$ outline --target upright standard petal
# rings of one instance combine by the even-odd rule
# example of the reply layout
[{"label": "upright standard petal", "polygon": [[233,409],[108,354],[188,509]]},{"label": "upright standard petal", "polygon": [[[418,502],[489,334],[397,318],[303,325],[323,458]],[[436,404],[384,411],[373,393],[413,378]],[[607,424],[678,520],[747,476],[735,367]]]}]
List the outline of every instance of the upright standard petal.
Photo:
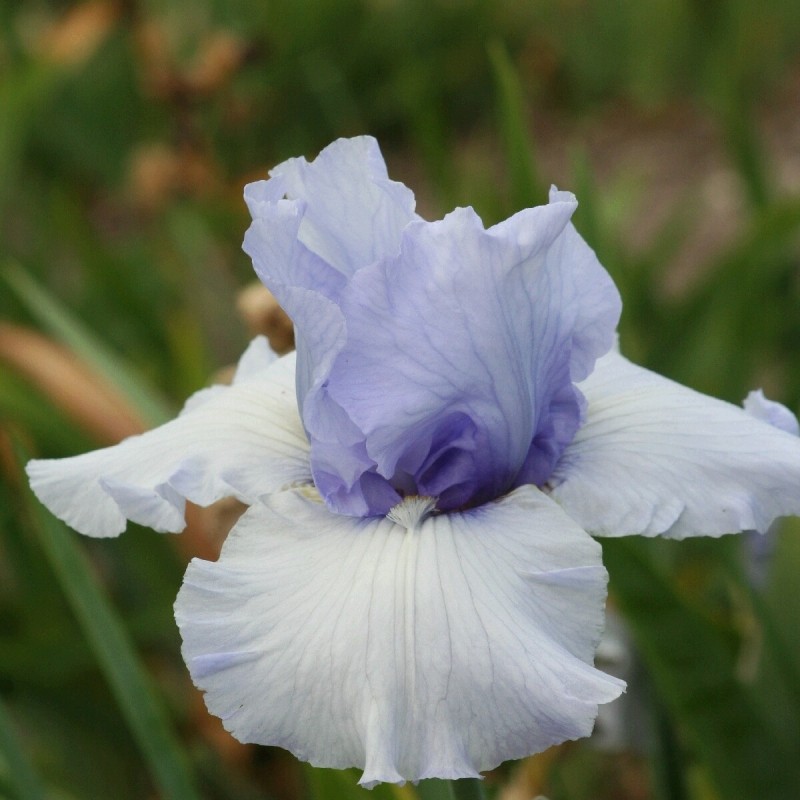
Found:
[{"label": "upright standard petal", "polygon": [[185,527],[184,511],[186,499],[203,506],[229,495],[250,504],[263,493],[310,480],[307,442],[297,412],[294,389],[294,354],[276,361],[264,339],[255,340],[243,357],[233,385],[202,390],[190,398],[180,416],[158,428],[108,448],[65,459],[31,461],[26,468],[35,494],[54,514],[82,533],[98,537],[116,536],[125,529],[126,519],[162,531],[178,532]]},{"label": "upright standard petal", "polygon": [[304,245],[344,275],[351,275],[361,267],[397,252],[402,232],[406,225],[416,218],[414,193],[401,183],[390,180],[377,141],[369,135],[350,139],[339,139],[324,149],[311,164],[303,158],[290,159],[270,171],[270,175],[280,182],[287,197],[303,201],[304,213],[299,236]]},{"label": "upright standard petal", "polygon": [[[438,223],[414,223],[406,230],[400,254],[357,272],[339,299],[348,337],[321,392],[308,398],[302,414],[312,442],[312,467],[318,484],[333,508],[346,513],[379,513],[405,494],[437,495],[442,510],[488,501],[523,483],[543,483],[580,422],[580,397],[572,382],[611,345],[620,303],[611,280],[568,223],[575,206],[573,197],[560,195],[549,205],[526,211],[487,231],[472,209],[459,209]],[[333,426],[318,424],[342,409],[362,434],[364,474],[355,485],[335,469],[340,451],[354,450],[349,437],[333,442],[325,435]],[[374,496],[376,480],[391,487],[398,494]]]},{"label": "upright standard petal", "polygon": [[303,422],[311,443],[312,473],[325,500],[334,511],[359,516],[384,514],[405,495],[435,495],[442,510],[483,503],[525,483],[543,484],[579,424],[583,399],[574,386],[611,345],[621,305],[614,284],[568,221],[576,205],[573,196],[553,191],[550,205],[524,211],[487,231],[472,209],[458,209],[439,223],[426,223],[413,214],[413,197],[404,186],[389,181],[375,140],[365,138],[335,142],[312,163],[295,158],[272,171],[272,179],[246,189],[253,220],[244,242],[260,277],[279,299],[295,323],[298,345],[298,397]]},{"label": "upright standard petal", "polygon": [[247,510],[227,539],[218,563],[193,560],[175,606],[184,642],[183,653],[196,684],[205,691],[208,707],[240,741],[279,745],[318,766],[363,768],[362,784],[473,776],[509,758],[517,758],[590,732],[599,705],[618,696],[623,683],[594,669],[592,661],[602,627],[606,580],[598,545],[537,489],[526,486],[500,501],[469,512],[423,517],[432,504],[408,498],[413,508],[393,510],[392,519],[357,520],[329,513],[322,504],[293,491],[274,495]]},{"label": "upright standard petal", "polygon": [[599,360],[592,375],[580,386],[587,401],[587,420],[563,455],[551,479],[552,497],[581,525],[593,534],[614,536],[627,534],[660,535],[676,538],[699,535],[717,535],[751,529],[764,532],[776,517],[800,514],[800,439],[763,421],[737,407],[699,393],[632,364],[615,352]]}]

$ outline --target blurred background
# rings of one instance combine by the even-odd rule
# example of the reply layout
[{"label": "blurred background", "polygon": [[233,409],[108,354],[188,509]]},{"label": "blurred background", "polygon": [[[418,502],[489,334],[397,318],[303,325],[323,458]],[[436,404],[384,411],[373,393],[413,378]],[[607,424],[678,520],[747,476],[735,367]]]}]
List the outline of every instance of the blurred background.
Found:
[{"label": "blurred background", "polygon": [[[171,417],[188,394],[225,374],[254,332],[269,332],[276,348],[290,347],[289,333],[267,296],[252,288],[253,272],[239,245],[248,221],[241,188],[287,157],[315,154],[335,137],[371,132],[380,142],[392,177],[414,188],[422,216],[436,219],[457,205],[473,205],[488,225],[545,199],[550,183],[578,194],[577,224],[623,293],[622,348],[632,359],[710,394],[738,403],[757,385],[798,412],[800,397],[800,4],[792,0],[372,0],[50,2],[5,0],[0,5],[0,798],[281,800],[366,797],[354,774],[311,770],[280,750],[239,745],[207,714],[181,660],[172,604],[189,557],[213,558],[237,508],[223,504],[206,511],[191,510],[187,534],[171,538],[134,528],[115,542],[85,540],[61,526],[31,498],[20,466],[31,456],[61,457],[113,442]],[[603,711],[596,736],[496,770],[485,781],[490,796],[504,800],[763,800],[800,798],[800,525],[791,521],[765,536],[676,543],[624,540],[603,543],[611,578],[610,631],[598,663],[630,680],[626,697]],[[448,798],[446,785],[425,780],[416,787],[380,787],[372,797],[429,800]]]}]

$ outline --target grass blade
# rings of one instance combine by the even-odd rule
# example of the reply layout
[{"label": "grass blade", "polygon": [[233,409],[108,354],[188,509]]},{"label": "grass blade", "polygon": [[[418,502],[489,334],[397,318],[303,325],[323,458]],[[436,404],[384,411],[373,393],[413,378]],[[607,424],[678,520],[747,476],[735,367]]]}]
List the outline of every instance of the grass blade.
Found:
[{"label": "grass blade", "polygon": [[496,40],[489,45],[489,54],[495,81],[499,107],[499,119],[511,184],[511,199],[515,209],[525,208],[546,202],[546,193],[539,177],[525,120],[526,109],[522,87],[515,69],[504,46]]},{"label": "grass blade", "polygon": [[452,794],[450,782],[446,780],[436,779],[427,779],[419,782],[415,788],[416,794],[419,800],[452,800]]},{"label": "grass blade", "polygon": [[175,800],[200,800],[184,754],[174,736],[155,689],[138,659],[126,632],[118,620],[106,597],[93,579],[91,570],[76,541],[75,535],[41,506],[30,491],[25,489],[25,505],[43,550],[109,684],[130,729],[163,796]]},{"label": "grass blade", "polygon": [[3,754],[9,769],[9,778],[17,800],[45,800],[46,796],[44,787],[17,741],[17,737],[11,720],[2,701],[0,701],[0,750]]},{"label": "grass blade", "polygon": [[391,784],[380,784],[369,790],[363,788],[357,784],[360,774],[357,770],[338,770],[322,768],[316,768],[304,763],[304,772],[310,791],[308,796],[314,800],[368,800],[372,798],[379,800],[415,800],[416,796],[410,785],[399,786]]},{"label": "grass blade", "polygon": [[637,643],[650,669],[653,679],[671,714],[685,732],[710,773],[722,797],[728,800],[779,800],[800,796],[800,765],[787,751],[786,744],[769,723],[753,696],[739,680],[736,673],[735,654],[721,632],[681,598],[658,568],[647,548],[649,543],[619,539],[603,541],[604,561],[609,570],[614,595],[634,631]]},{"label": "grass blade", "polygon": [[463,778],[449,781],[452,800],[485,800],[486,796],[484,792],[482,783],[477,779]]},{"label": "grass blade", "polygon": [[54,297],[41,286],[26,272],[16,264],[7,264],[0,272],[0,276],[37,321],[124,394],[150,425],[159,425],[174,416],[170,408],[155,391],[147,387],[142,377],[137,375],[129,368],[125,366],[121,358],[106,347]]}]

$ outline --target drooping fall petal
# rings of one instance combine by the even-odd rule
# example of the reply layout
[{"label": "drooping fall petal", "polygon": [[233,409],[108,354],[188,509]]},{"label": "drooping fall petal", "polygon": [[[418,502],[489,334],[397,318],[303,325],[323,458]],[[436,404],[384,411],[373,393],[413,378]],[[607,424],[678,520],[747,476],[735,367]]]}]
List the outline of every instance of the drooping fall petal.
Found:
[{"label": "drooping fall petal", "polygon": [[309,482],[308,447],[297,412],[294,387],[294,354],[275,361],[264,339],[256,339],[242,359],[233,386],[204,389],[191,397],[180,416],[154,430],[129,438],[111,447],[70,458],[32,461],[26,467],[34,493],[55,514],[81,533],[98,537],[115,536],[125,530],[127,519],[160,531],[180,532],[185,526],[184,511],[186,499],[203,506],[229,496],[250,504],[263,494],[297,482]]},{"label": "drooping fall petal", "polygon": [[776,517],[800,514],[800,439],[757,418],[738,407],[694,391],[629,362],[614,351],[599,360],[592,375],[579,386],[587,399],[586,421],[563,456],[551,478],[552,496],[589,533],[610,536],[637,534],[675,538],[699,535],[717,535],[751,529],[765,531]]},{"label": "drooping fall petal", "polygon": [[359,520],[330,513],[322,503],[295,491],[279,493],[252,507],[234,527],[218,562],[192,561],[175,607],[186,660],[211,709],[241,741],[279,745],[318,766],[363,768],[362,783],[474,776],[506,759],[521,757],[591,731],[598,705],[617,697],[624,684],[591,666],[602,627],[606,581],[598,546],[540,491],[525,486],[498,502],[467,512],[416,519],[413,511],[386,519]]}]

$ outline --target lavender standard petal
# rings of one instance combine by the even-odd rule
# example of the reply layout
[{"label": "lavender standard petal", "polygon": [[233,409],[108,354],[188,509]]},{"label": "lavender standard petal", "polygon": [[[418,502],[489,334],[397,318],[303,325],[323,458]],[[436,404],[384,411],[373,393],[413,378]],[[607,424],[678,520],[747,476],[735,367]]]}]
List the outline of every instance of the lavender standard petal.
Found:
[{"label": "lavender standard petal", "polygon": [[413,197],[403,185],[389,181],[375,141],[363,138],[332,144],[312,164],[297,158],[274,169],[271,180],[247,189],[248,203],[255,220],[244,242],[260,277],[279,299],[295,322],[298,345],[297,389],[302,417],[312,448],[312,470],[317,487],[332,510],[358,516],[383,514],[409,493],[435,496],[442,511],[489,501],[524,483],[543,484],[580,424],[583,404],[574,382],[583,379],[611,345],[621,305],[614,284],[568,221],[576,205],[571,194],[552,192],[550,205],[524,211],[487,230],[472,209],[458,209],[440,222],[426,223],[413,214]]},{"label": "lavender standard petal", "polygon": [[301,413],[307,393],[325,381],[343,340],[344,322],[335,302],[351,273],[376,259],[397,253],[403,228],[415,217],[413,193],[402,184],[389,180],[376,140],[369,137],[338,140],[323,150],[311,165],[302,158],[291,159],[272,170],[270,180],[256,182],[245,187],[245,197],[253,222],[245,235],[244,250],[251,256],[257,274],[276,297],[295,323],[298,356],[297,391]]},{"label": "lavender standard petal", "polygon": [[[472,209],[459,209],[438,223],[411,223],[405,232],[400,254],[358,271],[342,292],[339,305],[345,320],[346,340],[323,387],[304,408],[304,419],[312,441],[312,468],[318,472],[317,450],[336,448],[321,430],[336,434],[336,427],[323,423],[341,408],[363,434],[366,452],[375,464],[366,474],[380,476],[400,492],[439,496],[439,509],[453,509],[490,500],[523,483],[543,483],[580,424],[581,398],[571,381],[610,346],[619,309],[617,291],[588,248],[568,226],[575,202],[560,196],[551,205],[523,212],[497,228],[486,231]],[[323,494],[334,509],[344,513],[385,513],[389,508],[366,501],[361,478],[353,485],[344,477],[334,493]],[[603,320],[599,335],[589,335],[597,316]],[[341,440],[342,450],[352,446]]]},{"label": "lavender standard petal", "polygon": [[397,251],[403,229],[414,218],[414,194],[401,183],[391,181],[376,141],[370,137],[358,137],[351,139],[340,139],[325,148],[313,162],[309,163],[303,158],[293,158],[271,170],[272,183],[278,182],[288,197],[302,199],[306,205],[299,236],[304,245],[344,275],[350,275],[363,266]]}]

